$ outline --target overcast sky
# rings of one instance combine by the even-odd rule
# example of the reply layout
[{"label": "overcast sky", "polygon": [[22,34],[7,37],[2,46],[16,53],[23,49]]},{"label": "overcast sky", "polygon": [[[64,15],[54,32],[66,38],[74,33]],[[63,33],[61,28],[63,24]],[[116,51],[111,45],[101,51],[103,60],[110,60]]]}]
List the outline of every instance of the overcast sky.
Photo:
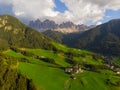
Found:
[{"label": "overcast sky", "polygon": [[29,20],[40,18],[42,20],[48,19],[53,20],[58,23],[64,22],[67,21],[71,21],[77,24],[84,24],[82,23],[89,24],[100,24],[105,22],[111,19],[118,18],[120,18],[120,0],[0,0],[0,14],[8,14],[13,15],[19,18],[24,21]]}]

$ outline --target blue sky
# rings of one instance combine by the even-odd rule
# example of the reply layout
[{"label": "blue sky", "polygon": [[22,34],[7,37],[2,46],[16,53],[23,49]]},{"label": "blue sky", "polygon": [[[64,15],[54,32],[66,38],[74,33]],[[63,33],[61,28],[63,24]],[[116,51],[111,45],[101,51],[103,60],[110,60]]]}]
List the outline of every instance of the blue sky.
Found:
[{"label": "blue sky", "polygon": [[0,14],[8,14],[13,15],[24,21],[27,20],[29,21],[29,19],[36,19],[38,18],[42,20],[47,19],[53,20],[57,23],[61,23],[63,22],[70,21],[76,24],[86,24],[90,25],[93,24],[97,24],[104,23],[112,19],[115,19],[120,18],[120,0],[43,0],[29,0],[29,3],[28,0],[0,0]]},{"label": "blue sky", "polygon": [[59,0],[54,0],[56,7],[53,9],[56,11],[60,11],[58,12],[65,13],[63,12],[69,9],[65,6],[66,5]]},{"label": "blue sky", "polygon": [[120,10],[115,11],[111,10],[107,10],[105,13],[105,16],[103,20],[101,21],[105,22],[108,21],[112,19],[116,19],[119,18],[120,20]]},{"label": "blue sky", "polygon": [[[105,15],[101,21],[100,19],[100,22],[105,23],[113,19],[120,19],[120,10],[112,11],[114,10],[106,10]],[[88,21],[86,22],[85,23],[85,24],[90,25],[94,25],[95,23],[96,22]]]},{"label": "blue sky", "polygon": [[7,14],[5,13],[12,15],[13,14],[12,10],[12,6],[11,5],[7,5],[3,4],[1,5],[0,3],[0,14]]},{"label": "blue sky", "polygon": [[[109,10],[109,9],[105,11],[105,15],[102,20],[99,21],[103,23],[107,22],[112,19],[120,19],[120,10]],[[60,11],[58,12],[64,13],[64,11],[68,10],[68,9],[64,3],[59,0],[54,0],[56,6],[55,9],[54,7],[55,11]],[[90,25],[95,24],[95,23],[91,21],[87,21],[86,24]]]}]

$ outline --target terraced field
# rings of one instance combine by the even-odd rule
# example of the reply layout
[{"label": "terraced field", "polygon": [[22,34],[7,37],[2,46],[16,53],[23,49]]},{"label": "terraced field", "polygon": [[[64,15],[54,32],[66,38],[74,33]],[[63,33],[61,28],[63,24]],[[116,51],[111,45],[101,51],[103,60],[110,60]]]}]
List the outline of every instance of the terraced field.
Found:
[{"label": "terraced field", "polygon": [[[4,53],[5,55],[14,57],[18,58],[19,62],[18,71],[22,73],[25,76],[32,80],[35,84],[38,90],[120,90],[120,76],[115,74],[117,73],[113,71],[108,69],[98,67],[103,65],[103,59],[98,55],[87,51],[68,48],[62,45],[56,44],[56,47],[60,46],[59,47],[57,50],[53,51],[51,49],[51,51],[40,49],[35,49],[19,48],[19,51],[9,50],[5,51]],[[64,68],[68,67],[72,67],[72,66],[77,63],[78,64],[79,62],[81,68],[84,70],[82,73],[80,72],[76,74],[74,74],[75,79],[72,78],[73,74],[69,74],[64,71]],[[38,56],[43,58],[47,58],[48,60],[52,60],[52,62],[50,61],[45,61],[39,58],[37,58]],[[73,60],[74,61],[69,62],[66,60],[70,58],[70,56]],[[94,67],[95,68],[88,67],[90,66],[85,66],[84,63],[88,65],[90,65]],[[24,54],[23,52],[24,50]]]}]

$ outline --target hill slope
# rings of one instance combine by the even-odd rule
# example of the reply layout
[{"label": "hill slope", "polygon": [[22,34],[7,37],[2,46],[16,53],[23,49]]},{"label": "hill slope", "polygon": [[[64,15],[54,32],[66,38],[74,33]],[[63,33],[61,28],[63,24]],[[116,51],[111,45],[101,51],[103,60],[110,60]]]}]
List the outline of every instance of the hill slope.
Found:
[{"label": "hill slope", "polygon": [[11,57],[1,54],[0,55],[0,90],[36,90],[36,89],[32,81],[32,80],[29,79],[23,75],[19,72],[18,73],[17,69],[19,65],[18,59],[16,58]]},{"label": "hill slope", "polygon": [[112,20],[104,24],[100,25],[85,32],[81,33],[68,34],[64,34],[57,32],[51,31],[47,31],[42,34],[44,34],[48,36],[54,40],[59,41],[59,42],[71,47],[80,48],[90,50],[95,52],[100,53],[107,55],[120,55],[120,19],[115,19],[117,20]]},{"label": "hill slope", "polygon": [[[57,42],[64,44],[68,46],[74,47],[74,45],[73,42],[74,44],[74,39],[79,37],[82,32],[76,33],[68,33],[68,34],[56,31],[50,30],[46,30],[48,31],[42,32],[43,34]],[[71,45],[72,43],[73,45],[73,46]]]},{"label": "hill slope", "polygon": [[4,43],[0,45],[1,50],[3,48],[7,48],[13,46],[18,47],[22,47],[37,48],[48,48],[53,46],[50,44],[51,40],[45,36],[29,27],[23,24],[17,19],[11,16],[7,15],[0,15],[0,43]]},{"label": "hill slope", "polygon": [[74,43],[74,46],[78,48],[82,48],[91,50],[97,52],[109,55],[120,55],[120,19],[115,19],[117,20],[112,20],[106,23],[99,26],[97,26],[97,27],[85,32],[86,33],[81,34],[79,38],[78,37]]},{"label": "hill slope", "polygon": [[0,39],[1,47],[4,48],[9,48],[9,49],[1,51],[0,58],[0,90],[54,90],[86,90],[97,90],[102,90],[100,89],[107,90],[120,90],[120,66],[119,57],[116,58],[112,57],[106,57],[84,50],[69,48],[65,46],[52,41],[48,38],[43,35],[19,22],[18,20],[12,17],[7,15],[4,15],[0,17]]},{"label": "hill slope", "polygon": [[[4,51],[4,55],[13,57],[18,59],[19,61],[19,65],[17,69],[24,75],[28,77],[26,78],[32,79],[33,82],[38,90],[81,90],[79,89],[86,90],[97,90],[95,89],[99,90],[103,89],[104,90],[119,90],[120,88],[120,77],[118,73],[117,75],[115,69],[120,67],[118,66],[120,65],[116,66],[116,64],[112,64],[114,67],[114,69],[111,69],[107,63],[104,63],[105,61],[103,56],[90,52],[83,50],[79,50],[65,47],[65,46],[53,42],[52,44],[56,46],[56,50],[55,51],[51,51],[40,49],[34,49],[22,48]],[[70,72],[71,73],[67,72],[66,71],[67,68],[77,69],[78,67],[83,69],[77,72],[75,71],[74,73]]]}]

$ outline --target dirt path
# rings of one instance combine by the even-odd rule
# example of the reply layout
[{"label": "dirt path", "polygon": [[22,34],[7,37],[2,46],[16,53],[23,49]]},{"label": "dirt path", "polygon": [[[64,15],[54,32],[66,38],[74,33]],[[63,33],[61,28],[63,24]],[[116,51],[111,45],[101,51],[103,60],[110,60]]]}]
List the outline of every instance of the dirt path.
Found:
[{"label": "dirt path", "polygon": [[69,90],[71,86],[72,79],[70,78],[67,80],[66,81],[64,85],[64,90]]}]

